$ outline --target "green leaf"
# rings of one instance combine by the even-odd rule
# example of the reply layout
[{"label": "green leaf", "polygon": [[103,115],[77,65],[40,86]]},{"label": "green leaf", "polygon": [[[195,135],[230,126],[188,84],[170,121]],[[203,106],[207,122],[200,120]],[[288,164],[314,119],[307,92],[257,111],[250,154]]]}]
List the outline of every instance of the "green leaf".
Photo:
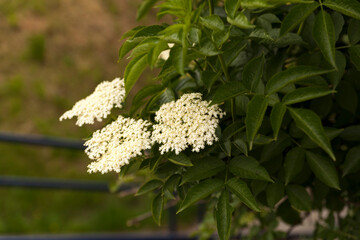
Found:
[{"label": "green leaf", "polygon": [[221,137],[222,138],[220,139],[225,141],[230,139],[231,137],[240,132],[243,130],[244,130],[245,126],[244,127],[243,122],[239,121],[235,121],[226,127],[222,133]]},{"label": "green leaf", "polygon": [[[324,130],[327,137],[330,141],[342,133],[343,129],[341,129],[325,127]],[[300,144],[303,148],[310,149],[317,148],[318,146],[317,144],[312,141],[309,137],[306,136],[301,139]]]},{"label": "green leaf", "polygon": [[228,240],[230,237],[230,233],[232,216],[232,212],[233,210],[229,202],[229,194],[227,190],[223,190],[217,203],[216,216],[217,225],[217,229],[220,240]]},{"label": "green leaf", "polygon": [[165,182],[163,186],[164,196],[168,199],[175,199],[175,196],[173,195],[174,191],[178,184],[181,177],[179,174],[173,174],[175,175],[171,175]]},{"label": "green leaf", "polygon": [[201,74],[201,79],[208,91],[209,93],[212,88],[213,84],[219,79],[222,73],[221,71],[220,71],[216,73],[212,71],[202,71]]},{"label": "green leaf", "polygon": [[219,190],[224,184],[223,180],[217,179],[208,179],[204,181],[203,181],[196,185],[195,185],[189,189],[178,211],[176,212],[178,213],[184,210],[195,203],[204,198],[208,196],[212,193]]},{"label": "green leaf", "polygon": [[237,156],[237,157],[231,159],[229,163],[229,169],[231,173],[242,178],[250,179],[254,179],[268,181],[273,182],[265,168],[260,165],[259,162],[252,157],[241,156]]},{"label": "green leaf", "polygon": [[245,182],[239,179],[235,178],[232,178],[226,182],[226,185],[229,190],[237,196],[240,200],[240,201],[253,210],[257,212],[261,211],[253,195]]},{"label": "green leaf", "polygon": [[356,172],[360,170],[360,145],[359,145],[350,149],[346,156],[343,168],[343,176],[347,175],[347,174]]},{"label": "green leaf", "polygon": [[154,179],[147,182],[141,186],[135,195],[135,196],[139,196],[145,194],[158,188],[161,186],[162,186],[163,182],[162,181],[157,179]]},{"label": "green leaf", "polygon": [[286,155],[284,165],[285,181],[285,185],[289,185],[287,184],[296,177],[301,171],[303,167],[305,158],[305,153],[303,149],[299,147],[295,147],[290,150]]},{"label": "green leaf", "polygon": [[351,19],[349,24],[347,33],[348,33],[349,40],[351,44],[352,45],[353,45],[357,44],[360,40],[360,30],[359,32],[360,26],[360,20]]},{"label": "green leaf", "polygon": [[231,155],[231,141],[229,140],[225,140],[227,141],[221,141],[219,144],[220,147],[226,155],[226,156],[230,157]]},{"label": "green leaf", "polygon": [[170,161],[175,164],[183,166],[193,166],[193,165],[190,159],[186,154],[182,153],[176,154],[172,152],[172,153],[169,154],[168,159]]},{"label": "green leaf", "polygon": [[286,187],[286,191],[290,203],[293,208],[299,211],[310,211],[311,209],[312,201],[310,196],[306,190],[303,186],[295,185],[289,185]]},{"label": "green leaf", "polygon": [[264,54],[261,54],[261,55],[252,59],[246,64],[244,68],[242,77],[242,81],[245,87],[252,92],[255,92],[261,80],[263,72],[264,64],[265,61]]},{"label": "green leaf", "polygon": [[184,174],[182,180],[181,185],[187,182],[204,179],[207,178],[211,177],[224,170],[225,170],[225,163],[221,160],[217,158],[213,157],[205,157],[198,160],[194,161],[194,166],[187,169],[187,170]]},{"label": "green leaf", "polygon": [[242,1],[238,0],[225,0],[225,1],[224,5],[225,9],[226,12],[229,17],[233,18],[235,17],[235,13],[236,13],[240,6],[240,2]]},{"label": "green leaf", "polygon": [[198,50],[199,53],[205,56],[215,56],[222,53],[218,50],[215,45],[211,40],[207,39],[206,40],[201,42],[201,45],[199,49]]},{"label": "green leaf", "polygon": [[155,4],[158,0],[144,0],[139,7],[137,12],[136,19],[138,21],[144,17]]},{"label": "green leaf", "polygon": [[283,184],[276,182],[278,183],[272,183],[267,186],[266,190],[266,194],[267,204],[272,208],[274,207],[276,203],[277,203],[283,198],[285,189]]},{"label": "green leaf", "polygon": [[245,15],[245,14],[241,12],[237,12],[234,18],[228,17],[227,16],[227,21],[232,25],[233,25],[242,29],[250,29],[255,27],[255,25],[251,24]]},{"label": "green leaf", "polygon": [[289,104],[293,104],[306,101],[328,95],[328,94],[335,93],[336,91],[323,88],[319,87],[302,87],[304,88],[299,88],[285,95],[282,100],[283,103],[288,105]]},{"label": "green leaf", "polygon": [[124,75],[126,95],[128,94],[142,73],[145,69],[147,65],[147,58],[146,54],[144,54],[132,59],[126,67]]},{"label": "green leaf", "polygon": [[331,88],[336,89],[344,74],[346,66],[346,59],[344,55],[344,54],[339,51],[336,51],[335,54],[336,59],[337,71],[335,71],[331,72],[326,75],[328,79],[329,79],[333,86],[333,87]]},{"label": "green leaf", "polygon": [[163,214],[164,203],[164,199],[160,192],[158,195],[156,195],[152,202],[151,209],[153,218],[156,224],[160,226],[161,225],[161,221]]},{"label": "green leaf", "polygon": [[289,84],[292,83],[308,78],[324,74],[333,71],[331,70],[326,70],[311,66],[296,66],[283,71],[276,74],[270,79],[266,85],[266,91],[268,95],[270,95],[280,90]]},{"label": "green leaf", "polygon": [[286,110],[286,106],[280,102],[277,102],[272,109],[270,116],[270,120],[273,131],[275,141],[277,139],[279,131],[280,130],[284,115],[285,115]]},{"label": "green leaf", "polygon": [[349,81],[341,81],[337,89],[338,92],[335,96],[336,101],[338,105],[342,108],[355,115],[357,114],[358,96],[356,89],[353,84]]},{"label": "green leaf", "polygon": [[317,2],[310,2],[312,3],[308,3],[295,5],[285,17],[281,25],[280,31],[280,35],[283,35],[293,29],[307,18],[319,5]]},{"label": "green leaf", "polygon": [[306,158],[309,165],[312,170],[317,178],[324,183],[330,187],[340,190],[339,183],[338,175],[335,167],[333,162],[325,157],[321,155],[313,153],[309,151],[306,151]]},{"label": "green leaf", "polygon": [[266,162],[270,160],[275,160],[286,148],[291,145],[291,141],[288,135],[283,133],[280,130],[278,138],[276,141],[272,142],[269,144],[265,145],[262,151],[261,150],[261,155],[260,162]]},{"label": "green leaf", "polygon": [[224,29],[224,24],[221,19],[218,15],[210,15],[212,16],[200,17],[200,23],[206,27],[212,30],[217,31],[223,31]]},{"label": "green leaf", "polygon": [[360,2],[356,0],[326,0],[322,3],[326,6],[334,10],[342,13],[353,18],[360,20]]},{"label": "green leaf", "polygon": [[244,154],[247,156],[248,156],[247,144],[246,144],[245,140],[241,138],[238,138],[234,140],[233,143],[235,146],[237,148]]},{"label": "green leaf", "polygon": [[332,21],[331,17],[328,13],[323,10],[321,10],[316,16],[313,31],[313,37],[324,57],[335,69],[337,68],[335,58],[335,32],[334,25]]},{"label": "green leaf", "polygon": [[247,112],[245,120],[246,127],[246,131],[247,139],[249,143],[249,148],[251,151],[252,147],[253,141],[262,123],[268,104],[268,98],[263,95],[255,95],[251,100],[248,105]]},{"label": "green leaf", "polygon": [[219,103],[224,102],[224,101],[235,97],[242,94],[246,93],[247,91],[246,89],[240,81],[231,81],[233,82],[228,82],[222,85],[216,90],[210,105],[218,104]]},{"label": "green leaf", "polygon": [[[184,55],[184,48],[181,46],[174,46],[172,49],[171,47],[170,56],[172,58],[172,62],[174,66],[178,73],[180,73],[181,75],[185,75],[184,70],[186,63],[186,52]],[[187,50],[186,48],[185,50]]]},{"label": "green leaf", "polygon": [[138,45],[143,39],[144,38],[137,38],[133,39],[130,39],[125,41],[123,45],[120,47],[119,52],[119,60],[121,59],[128,53]]},{"label": "green leaf", "polygon": [[161,85],[149,85],[144,87],[140,90],[137,93],[133,99],[132,105],[136,105],[140,102],[145,98],[149,96],[157,93],[163,89],[163,86]]},{"label": "green leaf", "polygon": [[360,45],[358,45],[350,47],[348,51],[349,51],[350,57],[350,58],[352,62],[355,66],[358,71],[360,71]]},{"label": "green leaf", "polygon": [[332,150],[329,139],[326,135],[324,130],[320,119],[313,111],[306,109],[300,109],[288,108],[292,117],[293,118],[295,122],[297,127],[303,131],[307,136],[319,146],[335,161],[335,157],[332,151]]}]

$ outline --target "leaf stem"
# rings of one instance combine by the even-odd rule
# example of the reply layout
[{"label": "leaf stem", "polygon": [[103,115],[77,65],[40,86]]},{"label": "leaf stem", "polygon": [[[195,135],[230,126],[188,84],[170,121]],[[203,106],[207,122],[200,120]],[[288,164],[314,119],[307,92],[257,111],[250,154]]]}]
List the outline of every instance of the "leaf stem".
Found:
[{"label": "leaf stem", "polygon": [[210,16],[214,14],[214,4],[213,0],[208,0],[209,10],[209,14]]}]

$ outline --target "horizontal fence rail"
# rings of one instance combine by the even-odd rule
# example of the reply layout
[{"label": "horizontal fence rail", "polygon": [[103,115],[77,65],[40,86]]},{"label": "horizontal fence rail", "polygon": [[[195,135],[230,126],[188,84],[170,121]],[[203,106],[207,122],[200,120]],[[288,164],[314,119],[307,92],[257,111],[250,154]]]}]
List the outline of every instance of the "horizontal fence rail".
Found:
[{"label": "horizontal fence rail", "polygon": [[7,176],[0,176],[0,186],[9,187],[37,188],[43,189],[66,190],[84,190],[88,191],[109,192],[117,192],[126,191],[131,189],[135,187],[135,185],[133,186],[128,184],[124,185],[113,191],[110,191],[109,184],[106,182],[99,181],[79,180],[73,180],[59,179],[47,178],[29,177]]},{"label": "horizontal fence rail", "polygon": [[61,148],[74,149],[83,150],[85,149],[84,145],[84,141],[80,140],[67,139],[63,138],[59,138],[43,136],[29,135],[16,134],[8,133],[0,133],[0,142],[16,143],[21,144],[36,145],[41,146],[54,147]]}]

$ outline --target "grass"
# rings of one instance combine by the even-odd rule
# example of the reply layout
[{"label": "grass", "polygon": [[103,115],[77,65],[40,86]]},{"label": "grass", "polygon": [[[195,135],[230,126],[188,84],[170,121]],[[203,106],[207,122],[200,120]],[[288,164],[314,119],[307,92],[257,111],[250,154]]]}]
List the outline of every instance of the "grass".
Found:
[{"label": "grass", "polygon": [[[117,53],[120,46],[119,40],[122,33],[139,24],[148,24],[153,20],[149,17],[141,23],[135,23],[135,12],[140,0],[91,0],[64,1],[54,0],[0,0],[0,42],[4,43],[0,50],[0,131],[28,134],[39,134],[77,139],[86,138],[95,130],[101,128],[102,124],[80,128],[74,125],[74,120],[59,122],[58,117],[77,101],[91,93],[96,85],[103,80],[109,80],[122,75],[124,64],[117,64]],[[150,210],[150,200],[145,197],[136,198],[130,197],[120,198],[114,194],[68,191],[38,190],[0,187],[0,234],[61,233],[128,231],[149,229],[158,230],[150,218],[131,228],[126,226],[126,221],[142,213]],[[45,177],[67,179],[102,180],[111,183],[116,180],[116,175],[87,174],[86,167],[89,162],[85,154],[80,151],[16,145],[0,143],[0,175]],[[182,216],[187,222],[194,215],[189,212]]]}]

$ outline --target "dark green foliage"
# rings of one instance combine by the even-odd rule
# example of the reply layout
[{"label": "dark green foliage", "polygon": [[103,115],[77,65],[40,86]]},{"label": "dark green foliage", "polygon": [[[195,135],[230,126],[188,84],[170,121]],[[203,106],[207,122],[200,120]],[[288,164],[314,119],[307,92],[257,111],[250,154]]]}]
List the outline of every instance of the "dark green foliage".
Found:
[{"label": "dark green foliage", "polygon": [[[239,219],[251,212],[263,212],[253,215],[259,222],[249,230],[249,238],[264,239],[275,239],[286,238],[276,230],[279,219],[291,225],[299,225],[304,215],[298,211],[329,210],[331,214],[317,224],[316,235],[326,239],[356,239],[360,222],[359,214],[360,178],[360,121],[359,101],[360,51],[360,3],[356,0],[293,1],[289,0],[223,0],[198,1],[184,0],[159,0],[159,18],[169,14],[176,18],[175,24],[138,27],[125,34],[126,40],[120,50],[120,59],[129,53],[132,58],[125,71],[125,82],[128,93],[146,67],[161,69],[153,85],[141,89],[134,99],[130,114],[153,121],[155,112],[163,103],[175,100],[185,93],[200,92],[210,105],[218,104],[226,113],[217,130],[218,142],[195,154],[187,150],[177,155],[172,153],[161,157],[155,145],[149,156],[149,164],[142,164],[142,168],[153,172],[159,179],[148,182],[139,190],[139,194],[156,190],[161,191],[155,196],[152,206],[155,222],[160,223],[163,208],[165,201],[182,199],[178,213],[201,200],[207,203],[211,212],[213,228],[217,227],[220,240],[228,239],[235,230],[249,223],[240,223]],[[139,9],[139,19],[158,1],[145,0]],[[337,219],[338,225],[334,228],[333,216],[337,216],[346,206],[348,215]],[[158,59],[159,53],[168,48],[171,55],[166,59]]]}]

